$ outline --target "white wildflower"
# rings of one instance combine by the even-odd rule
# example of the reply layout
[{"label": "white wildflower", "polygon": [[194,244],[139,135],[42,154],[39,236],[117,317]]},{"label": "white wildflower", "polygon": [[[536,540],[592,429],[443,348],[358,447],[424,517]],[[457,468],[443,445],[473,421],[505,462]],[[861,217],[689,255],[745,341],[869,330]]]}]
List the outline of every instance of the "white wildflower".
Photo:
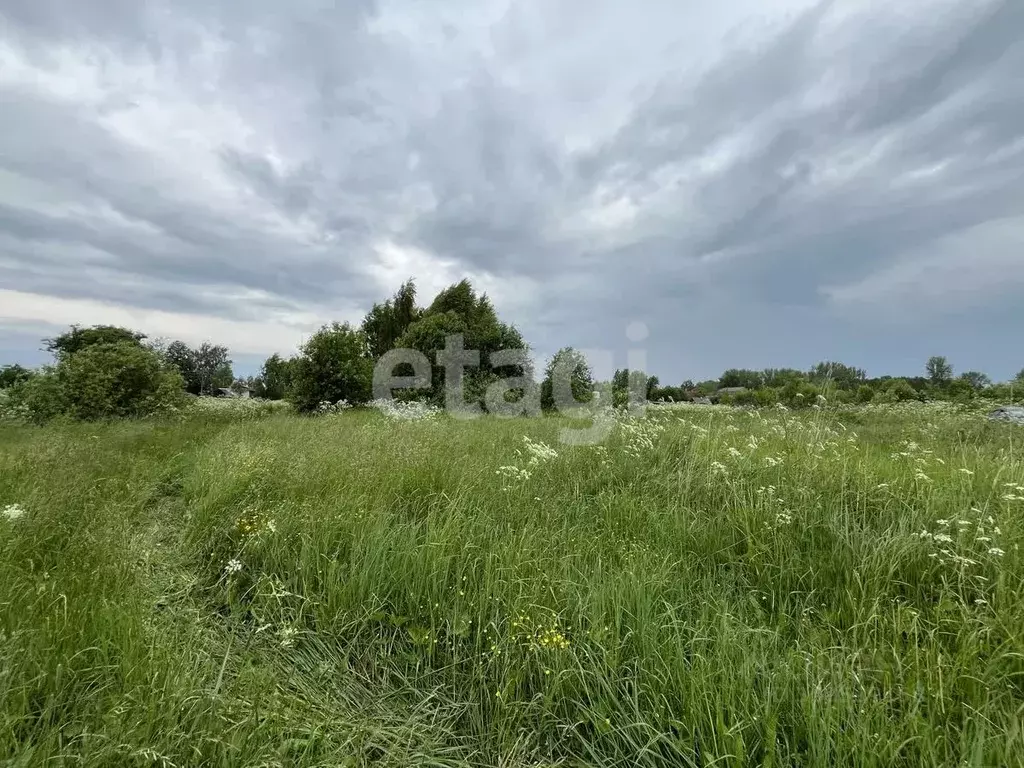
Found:
[{"label": "white wildflower", "polygon": [[26,515],[26,510],[18,504],[12,504],[5,507],[0,513],[5,518],[10,521],[18,520]]},{"label": "white wildflower", "polygon": [[283,627],[278,633],[280,640],[280,646],[287,648],[293,646],[298,632],[297,628],[291,627]]},{"label": "white wildflower", "polygon": [[235,574],[239,572],[243,569],[243,565],[240,560],[236,559],[231,559],[226,565],[224,570],[226,574],[231,575]]},{"label": "white wildflower", "polygon": [[997,547],[992,547],[988,549],[988,554],[996,556],[1001,557],[1005,555],[1005,551]]}]

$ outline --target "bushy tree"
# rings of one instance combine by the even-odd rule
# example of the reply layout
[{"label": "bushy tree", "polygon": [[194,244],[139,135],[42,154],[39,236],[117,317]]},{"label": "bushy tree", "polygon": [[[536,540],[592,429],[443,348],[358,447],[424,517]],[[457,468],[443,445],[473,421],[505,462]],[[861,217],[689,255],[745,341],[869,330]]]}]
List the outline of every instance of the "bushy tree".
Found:
[{"label": "bushy tree", "polygon": [[33,371],[18,364],[11,364],[0,368],[0,389],[6,389],[14,386],[27,380],[33,376]]},{"label": "bushy tree", "polygon": [[954,371],[952,366],[944,356],[933,356],[928,361],[926,365],[926,372],[928,380],[933,386],[942,387],[946,385],[952,380]]},{"label": "bushy tree", "polygon": [[17,383],[6,391],[8,398],[6,409],[11,413],[18,414],[34,423],[41,424],[62,415],[67,408],[61,384],[53,368],[46,367],[30,378]]},{"label": "bushy tree", "polygon": [[752,370],[742,369],[729,369],[722,374],[719,381],[719,386],[723,388],[744,387],[750,389],[757,389],[763,385],[763,377],[761,372]]},{"label": "bushy tree", "polygon": [[900,378],[894,380],[886,390],[889,399],[896,402],[903,402],[921,399],[918,391],[905,379]]},{"label": "bushy tree", "polygon": [[181,341],[173,341],[164,352],[164,356],[168,363],[178,371],[183,379],[186,391],[196,395],[210,394],[217,389],[231,386],[235,379],[227,347],[205,343],[194,349]]},{"label": "bushy tree", "polygon": [[544,410],[551,410],[555,407],[559,384],[563,389],[567,380],[573,397],[577,403],[583,404],[592,401],[595,386],[591,369],[585,355],[571,347],[565,347],[558,351],[547,364],[544,378],[541,385],[541,405]]},{"label": "bushy tree", "polygon": [[410,279],[401,286],[392,299],[374,305],[363,321],[362,330],[366,337],[370,356],[377,360],[390,350],[396,348],[398,341],[413,323],[421,317],[423,311],[416,306],[416,291],[414,281]]},{"label": "bushy tree", "polygon": [[660,384],[657,376],[648,376],[643,370],[632,370],[628,369],[617,369],[613,375],[611,387],[613,402],[617,407],[631,403],[638,403],[642,401],[655,399],[654,394]]},{"label": "bushy tree", "polygon": [[855,389],[866,381],[866,372],[862,369],[847,365],[837,361],[824,361],[816,364],[810,371],[808,375],[812,382],[819,385],[830,383],[838,389]]},{"label": "bushy tree", "polygon": [[101,344],[114,344],[123,343],[142,348],[146,335],[123,327],[104,325],[100,325],[84,328],[74,324],[70,330],[54,338],[44,340],[45,349],[50,352],[60,361],[81,351],[90,346]]},{"label": "bushy tree", "polygon": [[979,391],[991,386],[992,382],[989,376],[981,372],[975,371],[969,371],[962,374],[959,379],[966,383],[973,391]]},{"label": "bushy tree", "polygon": [[260,396],[270,400],[279,400],[286,399],[291,391],[294,372],[294,363],[292,359],[287,360],[275,353],[264,362],[259,378],[262,390]]},{"label": "bushy tree", "polygon": [[806,380],[807,376],[802,371],[787,368],[777,369],[770,368],[764,370],[761,374],[762,387],[781,388],[794,381],[798,382]]},{"label": "bushy tree", "polygon": [[373,362],[367,353],[366,336],[360,331],[347,324],[334,323],[324,326],[303,345],[300,356],[293,361],[291,399],[299,412],[312,412],[323,402],[336,403],[342,400],[355,404],[367,402],[370,398],[372,390]]},{"label": "bushy tree", "polygon": [[[432,364],[436,363],[437,353],[445,349],[448,336],[462,335],[464,349],[479,351],[480,357],[479,366],[463,373],[463,393],[468,399],[483,402],[487,388],[492,382],[505,377],[533,377],[530,365],[495,366],[490,358],[496,352],[503,350],[528,350],[520,332],[513,326],[500,321],[489,299],[485,294],[478,297],[468,281],[464,280],[443,290],[406,330],[395,344],[395,348],[416,350],[424,354]],[[440,404],[444,399],[444,369],[435,364],[429,398]],[[394,375],[411,375],[410,371],[397,370]]]},{"label": "bushy tree", "polygon": [[165,365],[157,353],[130,342],[92,344],[61,361],[55,369],[65,404],[65,412],[72,417],[85,420],[145,416],[178,404],[183,386],[180,376]]}]

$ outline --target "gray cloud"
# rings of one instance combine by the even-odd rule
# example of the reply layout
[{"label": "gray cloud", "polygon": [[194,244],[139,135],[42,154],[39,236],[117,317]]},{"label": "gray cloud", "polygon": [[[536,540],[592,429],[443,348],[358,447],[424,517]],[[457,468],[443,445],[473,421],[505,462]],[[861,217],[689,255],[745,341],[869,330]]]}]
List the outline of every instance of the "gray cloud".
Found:
[{"label": "gray cloud", "polygon": [[[12,291],[242,322],[269,322],[300,332],[343,313],[356,316],[413,270],[423,285],[466,274],[482,283],[543,355],[564,344],[626,350],[625,325],[637,318],[651,325],[650,366],[666,380],[711,375],[730,365],[807,365],[820,357],[843,357],[876,371],[912,365],[938,350],[1003,377],[1024,363],[999,359],[1000,340],[1024,315],[1004,286],[1024,284],[1024,258],[1013,255],[1024,220],[1024,6],[1012,0],[960,4],[935,0],[909,11],[866,0],[844,3],[781,0],[694,11],[651,0],[642,14],[619,3],[461,2],[430,12],[404,0],[373,2],[127,3],[116,0],[0,2],[0,113],[0,281]],[[1005,280],[959,280],[958,270],[1002,270]],[[20,348],[0,326],[0,352]]]}]

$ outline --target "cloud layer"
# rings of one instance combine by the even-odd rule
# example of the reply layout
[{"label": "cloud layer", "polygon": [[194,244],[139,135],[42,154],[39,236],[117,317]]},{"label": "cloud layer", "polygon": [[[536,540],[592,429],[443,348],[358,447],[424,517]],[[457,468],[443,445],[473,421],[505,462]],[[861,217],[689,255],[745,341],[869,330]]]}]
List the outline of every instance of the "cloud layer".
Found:
[{"label": "cloud layer", "polygon": [[1019,338],[1024,312],[1024,7],[1015,0],[899,2],[742,1],[720,8],[674,0],[647,0],[638,7],[611,0],[451,0],[442,9],[409,0],[350,2],[54,0],[31,3],[0,0],[0,361],[34,361],[39,338],[73,321],[130,323],[154,335],[227,343],[243,363],[292,349],[323,321],[356,320],[408,276],[416,276],[424,302],[441,286],[467,276],[492,296],[502,315],[517,323],[541,356],[564,344],[625,354],[629,323],[646,322],[648,367],[667,381],[712,376],[729,366],[808,365],[822,358],[839,358],[877,372],[915,373],[932,353],[1004,379],[1024,365]]}]

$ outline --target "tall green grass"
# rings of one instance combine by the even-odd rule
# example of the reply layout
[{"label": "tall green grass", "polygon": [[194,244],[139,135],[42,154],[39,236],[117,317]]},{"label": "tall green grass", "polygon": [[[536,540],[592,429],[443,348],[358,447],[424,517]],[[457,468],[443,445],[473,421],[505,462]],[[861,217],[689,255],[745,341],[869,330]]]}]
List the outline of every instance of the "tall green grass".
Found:
[{"label": "tall green grass", "polygon": [[463,766],[1018,765],[1024,752],[1024,569],[1018,547],[1024,533],[1024,472],[1019,429],[941,407],[802,413],[680,408],[652,410],[642,423],[623,422],[604,446],[562,446],[559,419],[392,422],[374,413],[351,412],[311,420],[279,413],[240,421],[212,413],[171,422],[13,428],[0,430],[0,506],[19,503],[27,514],[0,522],[0,757],[12,765],[440,765]]}]

